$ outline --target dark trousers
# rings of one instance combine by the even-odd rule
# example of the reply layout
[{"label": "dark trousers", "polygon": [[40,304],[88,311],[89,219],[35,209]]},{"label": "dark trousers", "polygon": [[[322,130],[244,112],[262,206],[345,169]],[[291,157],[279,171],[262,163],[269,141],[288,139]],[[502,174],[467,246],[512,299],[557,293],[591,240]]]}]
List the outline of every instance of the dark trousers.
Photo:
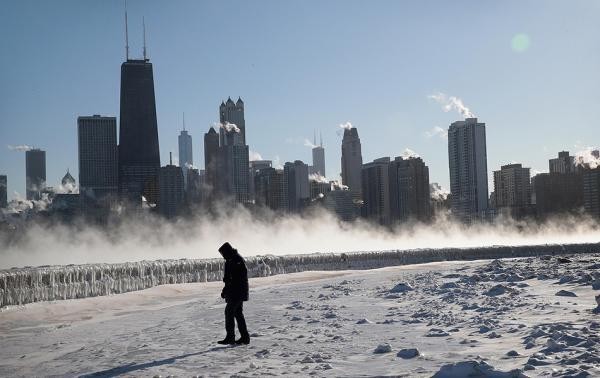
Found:
[{"label": "dark trousers", "polygon": [[231,300],[227,302],[225,309],[225,326],[228,337],[235,337],[235,321],[237,321],[238,328],[240,333],[241,337],[247,337],[248,333],[245,320],[243,313],[243,300]]}]

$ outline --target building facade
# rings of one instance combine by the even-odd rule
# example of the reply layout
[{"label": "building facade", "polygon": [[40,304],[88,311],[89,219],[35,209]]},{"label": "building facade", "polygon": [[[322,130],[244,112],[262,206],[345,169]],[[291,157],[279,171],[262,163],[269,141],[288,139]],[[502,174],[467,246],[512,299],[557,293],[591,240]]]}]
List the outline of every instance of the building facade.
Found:
[{"label": "building facade", "polygon": [[5,175],[0,175],[0,208],[6,208],[8,203],[7,192],[7,176]]},{"label": "building facade", "polygon": [[562,151],[558,153],[558,157],[549,160],[549,173],[558,173],[562,174],[567,173],[574,173],[576,169],[574,156],[570,156],[569,151]]},{"label": "building facade", "polygon": [[249,162],[249,191],[250,201],[256,202],[255,178],[258,172],[262,169],[271,168],[272,166],[272,160],[255,160]]},{"label": "building facade", "polygon": [[255,196],[255,202],[258,207],[266,207],[275,211],[283,211],[286,209],[287,201],[285,196],[284,179],[284,171],[270,167],[266,168],[263,168],[257,171],[254,176]]},{"label": "building facade", "polygon": [[494,171],[494,197],[495,207],[500,214],[516,218],[521,218],[528,215],[531,208],[531,191],[530,168],[525,168],[520,164],[511,164],[502,166],[500,170]]},{"label": "building facade", "polygon": [[593,169],[585,169],[583,173],[583,198],[585,211],[596,219],[600,219],[600,166]]},{"label": "building facade", "polygon": [[98,207],[107,208],[116,201],[118,193],[118,157],[116,117],[103,117],[99,115],[78,117],[78,150],[79,184],[80,197],[84,213]]},{"label": "building facade", "polygon": [[40,200],[43,192],[46,186],[46,152],[39,149],[33,149],[26,151],[26,200]]},{"label": "building facade", "polygon": [[[241,138],[238,144],[245,145],[246,143],[246,134],[244,112],[244,104],[240,97],[235,103],[229,97],[226,102],[222,102],[219,109],[221,126],[220,129],[220,145],[233,144],[233,143],[225,141],[226,137],[233,138]],[[223,126],[229,124],[235,125],[239,130],[238,135],[227,133],[227,128]]]},{"label": "building facade", "polygon": [[347,186],[349,190],[353,193],[355,199],[359,201],[362,197],[361,193],[362,181],[361,183],[362,159],[361,144],[357,129],[353,127],[345,130],[342,142],[341,156],[342,184]]},{"label": "building facade", "polygon": [[284,196],[287,202],[286,205],[286,210],[291,213],[301,212],[310,202],[310,197],[308,173],[309,171],[308,165],[299,160],[292,162],[286,162],[284,166]]},{"label": "building facade", "polygon": [[543,173],[535,176],[536,211],[539,218],[544,219],[552,215],[557,215],[566,213],[577,212],[583,207],[584,203],[583,174],[578,173]]},{"label": "building facade", "polygon": [[431,216],[429,173],[428,168],[420,157],[411,157],[407,158],[397,157],[389,164],[390,200],[390,216],[392,222],[405,222],[411,220],[426,222],[430,220]]},{"label": "building facade", "polygon": [[363,201],[362,212],[363,217],[383,225],[389,225],[391,221],[390,212],[390,184],[389,175],[390,157],[385,157],[377,159],[370,163],[364,164],[362,168],[362,197]]},{"label": "building facade", "polygon": [[458,121],[451,124],[448,131],[448,148],[451,198],[451,210],[453,215],[462,221],[468,223],[486,216],[488,208],[488,186],[486,140],[485,123],[478,122],[477,118],[468,118],[463,121]]},{"label": "building facade", "polygon": [[180,214],[184,203],[184,185],[183,172],[181,168],[177,166],[170,164],[160,168],[158,180],[159,186],[159,193],[158,210],[160,214],[167,218],[173,218]]},{"label": "building facade", "polygon": [[208,132],[204,134],[204,152],[205,168],[206,180],[205,178],[206,195],[209,199],[213,198],[216,192],[218,184],[217,173],[217,163],[219,151],[219,136],[213,127],[211,127]]},{"label": "building facade", "polygon": [[160,166],[160,157],[152,64],[147,59],[139,60],[132,60],[128,59],[121,66],[120,119],[119,142],[118,156],[119,160],[119,190],[123,200],[130,205],[141,206],[142,196],[150,203],[158,203],[158,188],[157,177]]}]

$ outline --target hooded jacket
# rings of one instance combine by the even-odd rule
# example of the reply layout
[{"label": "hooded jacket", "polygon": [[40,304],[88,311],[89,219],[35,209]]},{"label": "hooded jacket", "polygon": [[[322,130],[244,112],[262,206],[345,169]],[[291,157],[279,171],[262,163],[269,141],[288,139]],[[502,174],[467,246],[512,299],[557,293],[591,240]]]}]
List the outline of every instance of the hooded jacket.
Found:
[{"label": "hooded jacket", "polygon": [[228,302],[243,301],[247,301],[249,297],[249,287],[248,283],[247,270],[244,259],[239,254],[237,250],[232,247],[229,243],[225,243],[219,250],[225,261],[223,280],[225,284],[221,296]]}]

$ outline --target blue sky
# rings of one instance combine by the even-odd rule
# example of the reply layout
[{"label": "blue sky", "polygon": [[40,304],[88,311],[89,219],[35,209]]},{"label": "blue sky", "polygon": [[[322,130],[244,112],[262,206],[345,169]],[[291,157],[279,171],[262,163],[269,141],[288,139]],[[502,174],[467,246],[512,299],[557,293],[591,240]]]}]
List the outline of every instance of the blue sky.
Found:
[{"label": "blue sky", "polygon": [[[384,156],[398,156],[408,147],[418,153],[430,167],[430,179],[448,187],[447,140],[425,134],[434,127],[447,128],[451,122],[463,118],[455,111],[445,112],[429,95],[439,92],[458,97],[487,125],[488,171],[498,169],[502,163],[519,162],[536,170],[547,170],[547,160],[563,149],[571,150],[600,144],[600,2],[594,1],[310,1],[128,1],[131,56],[142,56],[142,15],[146,21],[149,56],[153,63],[162,162],[167,164],[169,150],[177,154],[177,139],[184,111],[193,142],[195,165],[203,166],[202,135],[218,118],[218,106],[223,98],[240,96],[245,100],[247,139],[251,149],[266,159],[310,161],[310,149],[303,145],[304,138],[312,139],[314,129],[323,132],[328,176],[335,179],[340,171],[340,124],[348,121],[358,128],[365,162]],[[25,191],[25,153],[10,150],[7,145],[32,145],[46,150],[48,185],[56,185],[68,168],[77,177],[76,117],[85,114],[119,115],[119,67],[124,58],[123,1],[2,1],[0,18],[0,174],[8,174],[10,198]],[[510,44],[516,39],[528,42],[515,47]]]}]

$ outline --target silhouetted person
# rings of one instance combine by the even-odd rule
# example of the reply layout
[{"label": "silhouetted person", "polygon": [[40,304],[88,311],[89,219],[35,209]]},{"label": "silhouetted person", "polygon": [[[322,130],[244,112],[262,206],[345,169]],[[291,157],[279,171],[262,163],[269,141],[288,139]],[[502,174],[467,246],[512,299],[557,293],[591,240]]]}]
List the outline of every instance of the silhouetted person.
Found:
[{"label": "silhouetted person", "polygon": [[[225,309],[225,326],[227,334],[224,340],[218,341],[219,344],[249,344],[250,340],[243,313],[243,302],[248,300],[249,294],[247,271],[244,259],[239,254],[227,241],[218,249],[225,261],[223,280],[225,285],[220,296],[225,299],[227,303]],[[241,336],[236,342],[235,337],[235,321],[237,321],[238,328]]]}]

